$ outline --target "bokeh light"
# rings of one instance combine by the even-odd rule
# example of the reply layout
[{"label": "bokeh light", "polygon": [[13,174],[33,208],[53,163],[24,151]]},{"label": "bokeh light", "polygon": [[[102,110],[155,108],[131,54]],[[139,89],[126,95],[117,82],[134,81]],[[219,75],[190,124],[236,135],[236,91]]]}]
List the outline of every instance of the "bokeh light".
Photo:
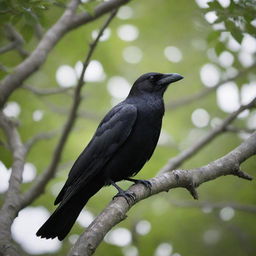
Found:
[{"label": "bokeh light", "polygon": [[230,33],[229,34],[227,45],[227,47],[231,50],[236,52],[240,50],[241,49],[241,45],[236,41]]},{"label": "bokeh light", "polygon": [[136,64],[140,62],[142,60],[143,54],[142,50],[139,47],[135,46],[129,46],[125,48],[124,49],[122,55],[125,61],[132,64]]},{"label": "bokeh light", "polygon": [[247,122],[247,127],[250,129],[256,129],[256,111],[253,111],[249,116]]},{"label": "bokeh light", "polygon": [[126,246],[130,244],[132,239],[131,233],[128,229],[124,228],[117,228],[108,232],[104,239],[105,242],[121,247]]},{"label": "bokeh light", "polygon": [[77,221],[81,226],[86,228],[87,227],[89,226],[94,219],[94,216],[90,211],[83,209],[80,214],[77,220]]},{"label": "bokeh light", "polygon": [[18,217],[14,221],[12,228],[12,234],[15,241],[19,243],[26,252],[33,254],[42,254],[51,253],[55,252],[61,248],[61,242],[57,239],[50,240],[42,239],[36,236],[36,233],[39,228],[46,220],[50,215],[48,211],[43,207],[27,207],[19,212]]},{"label": "bokeh light", "polygon": [[123,248],[122,247],[122,251],[124,255],[125,256],[139,256],[139,253],[137,247],[133,246],[127,246]]},{"label": "bokeh light", "polygon": [[196,2],[200,8],[208,8],[209,6],[207,3],[210,1],[208,0],[196,0]]},{"label": "bokeh light", "polygon": [[36,176],[36,172],[37,172],[35,165],[31,163],[27,162],[26,164],[25,162],[24,169],[22,179],[23,183],[27,183],[33,181]]},{"label": "bokeh light", "polygon": [[195,110],[194,110],[191,116],[192,123],[197,127],[200,128],[206,127],[208,125],[210,118],[209,114],[205,109],[199,108]]},{"label": "bokeh light", "polygon": [[208,245],[213,245],[219,242],[220,238],[221,238],[221,234],[219,230],[215,229],[210,229],[206,231],[205,231],[203,235],[203,241]]},{"label": "bokeh light", "polygon": [[252,54],[256,52],[256,39],[252,36],[248,34],[245,34],[242,41],[241,45],[242,49],[243,50],[247,52]]},{"label": "bokeh light", "polygon": [[19,115],[21,111],[20,105],[16,102],[8,102],[5,107],[4,106],[3,113],[8,117],[13,118],[17,118]]},{"label": "bokeh light", "polygon": [[218,1],[221,5],[224,9],[225,8],[229,7],[230,3],[230,0],[218,0]]},{"label": "bokeh light", "polygon": [[230,220],[234,217],[235,213],[234,209],[231,207],[225,207],[221,209],[219,213],[219,215],[221,219],[221,220],[225,221],[229,221]]},{"label": "bokeh light", "polygon": [[0,161],[0,182],[1,180],[0,185],[0,193],[3,193],[7,191],[9,184],[9,180],[11,172],[12,171],[8,170],[2,161]]},{"label": "bokeh light", "polygon": [[234,61],[234,57],[231,53],[227,51],[223,51],[219,56],[219,62],[222,67],[227,68],[231,66],[232,66],[232,65]]},{"label": "bokeh light", "polygon": [[141,235],[145,235],[149,233],[151,229],[151,225],[149,221],[145,220],[142,220],[137,223],[135,228],[137,233]]},{"label": "bokeh light", "polygon": [[256,96],[256,81],[254,82],[252,82],[248,84],[244,84],[241,89],[241,102],[244,106],[245,105],[252,101]]},{"label": "bokeh light", "polygon": [[79,237],[79,235],[77,234],[73,234],[68,237],[69,242],[73,245],[75,244]]},{"label": "bokeh light", "polygon": [[168,243],[162,243],[156,248],[154,256],[171,256],[173,249],[172,245]]},{"label": "bokeh light", "polygon": [[[89,82],[100,82],[104,80],[106,76],[102,64],[97,60],[91,60],[85,72],[84,77],[84,81]],[[83,63],[80,61],[78,61],[75,66],[75,70],[77,78],[78,79],[81,75],[83,67]]]},{"label": "bokeh light", "polygon": [[76,74],[74,70],[71,66],[67,65],[62,65],[57,69],[56,76],[56,80],[58,84],[62,87],[71,87],[77,84],[77,79]]},{"label": "bokeh light", "polygon": [[133,41],[137,39],[139,35],[139,31],[137,27],[133,25],[129,24],[125,24],[118,27],[117,33],[120,39],[124,41]]},{"label": "bokeh light", "polygon": [[160,133],[159,139],[158,141],[158,145],[163,146],[171,144],[173,142],[173,138],[171,136],[166,130],[162,129]]},{"label": "bokeh light", "polygon": [[213,64],[207,63],[201,68],[200,72],[200,76],[201,80],[206,87],[212,87],[216,85],[220,80],[220,72],[217,66]]},{"label": "bokeh light", "polygon": [[252,54],[246,51],[242,50],[242,51],[238,53],[238,58],[240,62],[243,66],[244,67],[249,67],[254,64],[254,58]]},{"label": "bokeh light", "polygon": [[233,82],[229,82],[222,85],[222,86],[217,89],[217,102],[219,107],[225,112],[230,113],[236,111],[240,106],[239,95],[239,91],[237,85]]},{"label": "bokeh light", "polygon": [[131,87],[128,81],[124,78],[120,76],[113,76],[108,80],[107,87],[108,91],[112,97],[113,97],[121,101],[122,100],[127,96],[129,92]]},{"label": "bokeh light", "polygon": [[215,11],[210,11],[205,14],[205,18],[210,24],[214,23],[217,19],[218,18]]},{"label": "bokeh light", "polygon": [[201,209],[203,213],[208,214],[212,212],[213,208],[212,207],[208,205],[204,205]]},{"label": "bokeh light", "polygon": [[[106,41],[110,38],[111,34],[111,30],[110,28],[106,28],[100,38],[99,41],[104,42],[102,41]],[[92,39],[96,39],[98,35],[99,31],[100,30],[93,30],[92,33]]]},{"label": "bokeh light", "polygon": [[133,9],[131,7],[127,6],[121,6],[123,7],[119,8],[117,15],[118,18],[124,20],[125,20],[129,19],[133,17]]},{"label": "bokeh light", "polygon": [[44,111],[40,110],[35,110],[32,114],[32,119],[36,122],[38,122],[42,120],[44,115]]},{"label": "bokeh light", "polygon": [[183,57],[182,54],[181,50],[178,48],[174,46],[169,46],[164,49],[164,54],[167,59],[171,62],[172,62],[176,63],[181,61]]}]

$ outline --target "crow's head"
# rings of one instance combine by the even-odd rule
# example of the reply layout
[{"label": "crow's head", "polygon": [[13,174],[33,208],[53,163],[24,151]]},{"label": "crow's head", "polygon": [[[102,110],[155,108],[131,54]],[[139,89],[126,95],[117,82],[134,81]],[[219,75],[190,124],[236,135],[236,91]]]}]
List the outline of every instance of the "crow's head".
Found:
[{"label": "crow's head", "polygon": [[176,73],[163,74],[161,73],[152,72],[141,75],[137,80],[136,80],[131,90],[130,95],[138,94],[143,93],[151,93],[163,95],[168,85],[179,80],[183,79],[183,76],[180,75]]}]

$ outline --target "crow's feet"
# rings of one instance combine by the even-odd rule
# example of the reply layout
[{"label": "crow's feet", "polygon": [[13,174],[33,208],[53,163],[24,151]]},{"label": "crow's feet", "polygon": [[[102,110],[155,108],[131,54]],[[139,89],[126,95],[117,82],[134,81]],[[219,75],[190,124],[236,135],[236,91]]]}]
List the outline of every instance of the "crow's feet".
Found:
[{"label": "crow's feet", "polygon": [[130,202],[134,202],[136,198],[136,197],[134,193],[129,191],[125,191],[118,186],[114,181],[110,180],[109,182],[118,190],[118,193],[112,198],[115,199],[117,197],[124,197],[128,204],[130,205]]},{"label": "crow's feet", "polygon": [[124,197],[128,204],[130,205],[131,200],[133,202],[134,202],[136,198],[135,194],[133,192],[125,191],[121,190],[123,191],[119,191],[113,198],[114,199],[117,197]]},{"label": "crow's feet", "polygon": [[138,181],[134,183],[137,184],[141,184],[145,186],[147,188],[151,190],[152,184],[150,181],[146,180],[136,180]]},{"label": "crow's feet", "polygon": [[127,178],[126,180],[133,182],[136,184],[141,184],[145,186],[147,188],[151,190],[152,184],[150,181],[146,180],[135,179]]}]

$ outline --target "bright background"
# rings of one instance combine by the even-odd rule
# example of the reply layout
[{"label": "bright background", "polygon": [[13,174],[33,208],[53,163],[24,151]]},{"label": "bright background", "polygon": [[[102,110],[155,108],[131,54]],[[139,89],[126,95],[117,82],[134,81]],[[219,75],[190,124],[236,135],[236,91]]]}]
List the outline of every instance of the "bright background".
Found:
[{"label": "bright background", "polygon": [[[78,120],[65,148],[57,176],[48,185],[44,194],[30,206],[21,211],[12,228],[14,239],[29,254],[56,255],[64,255],[97,214],[106,206],[116,192],[114,188],[105,188],[92,198],[83,210],[71,232],[63,242],[56,240],[42,240],[35,236],[36,231],[54,209],[53,201],[61,188],[74,161],[89,141],[102,117],[113,106],[125,98],[132,84],[137,77],[146,72],[179,73],[186,77],[182,81],[169,87],[165,97],[166,104],[195,93],[209,87],[213,87],[244,70],[248,70],[255,62],[256,45],[255,32],[256,20],[252,19],[248,10],[255,13],[255,5],[248,5],[254,1],[248,1],[247,10],[239,7],[239,1],[219,0],[207,5],[205,0],[187,1],[146,0],[133,1],[120,9],[115,19],[103,35],[85,75],[86,84],[83,90],[83,99]],[[96,256],[111,255],[137,256],[142,255],[167,256],[220,255],[241,256],[256,255],[256,212],[255,181],[249,182],[230,176],[202,185],[198,190],[201,202],[206,203],[201,207],[188,204],[194,202],[185,189],[177,189],[157,195],[139,203],[128,214],[128,218],[110,231],[96,252]],[[238,109],[241,104],[247,104],[256,94],[256,78],[254,69],[234,81],[224,82],[218,89],[207,96],[188,105],[172,110],[167,107],[159,144],[152,158],[136,177],[145,179],[153,177],[169,159],[195,143],[230,113]],[[49,163],[61,128],[66,119],[72,98],[70,93],[47,96],[38,96],[25,89],[19,89],[11,97],[4,110],[6,115],[20,120],[19,130],[24,141],[36,134],[45,131],[57,131],[57,135],[52,139],[39,142],[30,153],[25,166],[23,185],[24,190],[28,189],[37,175],[45,170]],[[47,88],[72,87],[76,85],[88,47],[88,43],[97,35],[97,31],[106,18],[106,16],[95,22],[79,28],[66,35],[53,50],[42,68],[26,81],[26,85],[42,89]],[[235,133],[226,133],[220,136],[184,164],[183,168],[189,169],[201,166],[226,154],[249,136],[246,131]],[[11,158],[10,152],[0,146],[0,203],[8,186]],[[63,12],[62,7],[50,4],[48,10],[40,11],[40,19],[45,29],[49,28]],[[24,17],[15,24],[26,40],[25,48],[30,52],[37,43],[33,30],[29,29],[29,24]],[[256,110],[243,112],[235,122],[234,126],[249,130],[256,128]],[[15,51],[1,55],[1,63],[10,69],[21,62],[21,58]],[[256,160],[254,156],[243,165],[243,170],[255,176]],[[238,210],[234,207],[225,206],[225,202],[240,205],[250,205],[255,211]],[[240,27],[236,17],[243,17],[246,25],[249,20],[250,26]],[[222,207],[214,208],[213,203],[224,202]],[[130,183],[123,182],[119,185],[127,189]],[[83,0],[85,9],[93,8]],[[1,78],[5,75],[1,70]],[[2,36],[1,43],[5,43]]]}]

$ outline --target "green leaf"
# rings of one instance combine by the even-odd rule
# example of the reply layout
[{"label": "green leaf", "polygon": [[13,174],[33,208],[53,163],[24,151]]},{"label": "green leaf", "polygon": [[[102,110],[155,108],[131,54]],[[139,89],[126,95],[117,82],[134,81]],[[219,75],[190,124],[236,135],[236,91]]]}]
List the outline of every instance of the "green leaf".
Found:
[{"label": "green leaf", "polygon": [[223,8],[219,3],[219,2],[215,0],[216,1],[209,2],[207,3],[209,6],[211,10],[222,10]]},{"label": "green leaf", "polygon": [[207,39],[208,43],[210,43],[216,41],[219,37],[221,32],[219,31],[213,31],[208,35]]},{"label": "green leaf", "polygon": [[225,23],[226,28],[230,33],[231,31],[231,33],[235,40],[239,43],[241,43],[241,42],[243,38],[243,32],[237,27],[236,26],[233,21],[229,20],[226,20]]},{"label": "green leaf", "polygon": [[243,34],[238,29],[236,30],[231,31],[232,36],[233,36],[236,41],[241,44],[243,38]]},{"label": "green leaf", "polygon": [[246,25],[246,31],[247,33],[252,35],[255,36],[256,36],[256,30],[254,26],[253,26],[249,23],[247,24]]},{"label": "green leaf", "polygon": [[215,51],[217,55],[219,55],[225,50],[225,46],[222,42],[218,42],[215,47]]}]

